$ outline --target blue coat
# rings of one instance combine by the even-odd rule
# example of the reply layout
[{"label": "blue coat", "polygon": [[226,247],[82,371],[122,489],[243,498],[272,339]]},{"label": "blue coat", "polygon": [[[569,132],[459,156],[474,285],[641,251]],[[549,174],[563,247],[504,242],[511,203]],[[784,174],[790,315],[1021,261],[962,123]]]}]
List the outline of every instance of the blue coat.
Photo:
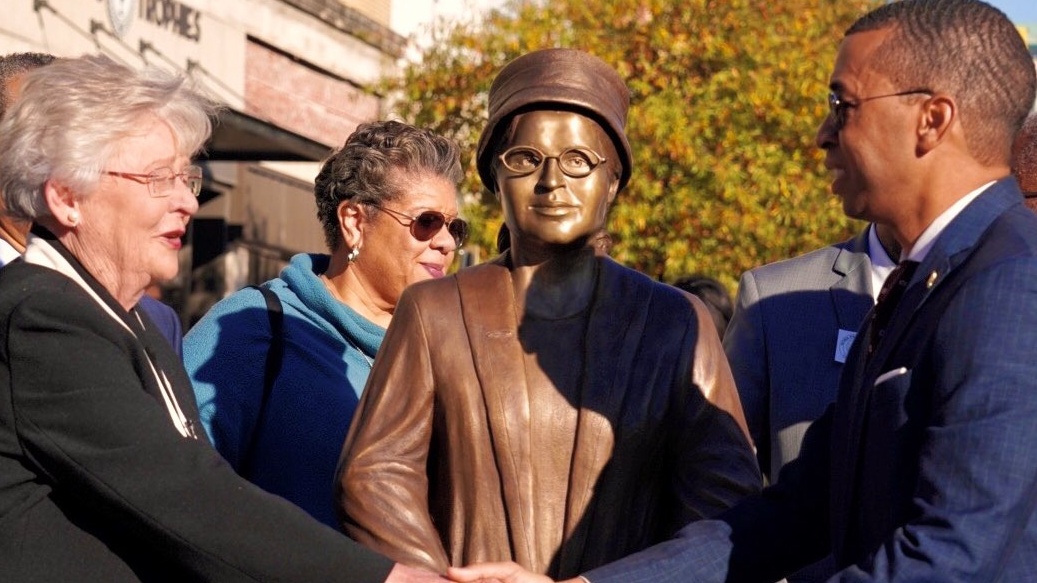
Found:
[{"label": "blue coat", "polygon": [[254,432],[256,449],[249,480],[293,502],[327,525],[339,528],[332,496],[336,465],[360,395],[370,371],[371,362],[386,332],[334,298],[318,276],[326,270],[329,258],[325,255],[296,255],[277,278],[266,284],[283,303],[284,359],[261,421],[257,420],[264,383],[264,363],[270,347],[271,331],[265,302],[259,290],[245,288],[216,304],[189,332],[184,341],[184,363],[193,384],[203,426],[219,452],[241,473]]},{"label": "blue coat", "polygon": [[861,354],[862,334],[851,351],[835,404],[808,430],[800,457],[784,468],[777,483],[714,520],[690,524],[673,540],[588,574],[592,582],[772,581],[831,550],[841,570],[833,581],[1031,581],[1037,566],[1037,361],[1037,215],[1025,208],[1016,182],[1008,177],[986,190],[962,211],[940,235],[910,283],[874,356],[866,362]]}]

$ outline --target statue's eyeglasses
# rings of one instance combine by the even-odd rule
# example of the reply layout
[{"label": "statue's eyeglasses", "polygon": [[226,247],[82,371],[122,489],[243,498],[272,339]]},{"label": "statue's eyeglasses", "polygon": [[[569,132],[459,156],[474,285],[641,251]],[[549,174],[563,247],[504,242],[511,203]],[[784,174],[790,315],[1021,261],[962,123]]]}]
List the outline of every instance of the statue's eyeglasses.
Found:
[{"label": "statue's eyeglasses", "polygon": [[427,242],[437,235],[442,228],[446,226],[457,247],[462,246],[468,235],[469,227],[467,222],[459,218],[448,216],[436,211],[426,210],[415,217],[374,203],[365,203],[386,212],[402,225],[408,227],[412,236],[420,242]]},{"label": "statue's eyeglasses", "polygon": [[499,159],[508,171],[517,176],[524,176],[534,173],[543,167],[548,160],[555,159],[562,173],[573,178],[583,178],[592,173],[596,167],[606,161],[604,157],[589,149],[581,147],[571,147],[554,156],[548,156],[533,146],[514,146],[499,155]]}]

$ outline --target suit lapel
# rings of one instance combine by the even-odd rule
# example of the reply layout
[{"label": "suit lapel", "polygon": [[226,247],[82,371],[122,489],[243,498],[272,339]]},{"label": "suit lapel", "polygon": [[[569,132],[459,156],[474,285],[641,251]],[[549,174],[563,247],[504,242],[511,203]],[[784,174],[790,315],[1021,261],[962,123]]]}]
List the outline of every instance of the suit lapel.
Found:
[{"label": "suit lapel", "polygon": [[620,418],[629,378],[633,371],[633,362],[643,334],[651,300],[651,288],[639,280],[621,276],[622,269],[609,258],[600,258],[596,290],[589,318],[584,354],[584,368],[578,424],[569,483],[570,500],[566,508],[566,526],[567,542],[562,548],[559,563],[562,572],[577,572],[586,566],[579,564],[589,535],[595,532],[593,520],[596,515],[593,496],[597,489],[596,485],[611,457],[614,438],[613,426]]},{"label": "suit lapel", "polygon": [[[910,281],[890,320],[889,328],[871,358],[866,357],[865,342],[857,341],[841,379],[840,397],[837,403],[832,445],[832,482],[833,549],[838,556],[846,551],[846,535],[856,527],[850,523],[859,485],[857,474],[870,400],[876,378],[895,367],[910,365],[904,357],[917,355],[915,346],[900,346],[926,302],[943,283],[969,256],[979,239],[994,220],[1021,197],[1013,180],[1006,179],[990,187],[963,210],[941,233]],[[866,323],[862,328],[862,335],[868,331]]]},{"label": "suit lapel", "polygon": [[[467,333],[475,370],[487,409],[487,417],[499,470],[505,499],[518,502],[506,506],[511,510],[521,512],[534,506],[534,486],[527,462],[532,456],[529,430],[530,418],[527,381],[525,375],[523,351],[517,334],[518,326],[513,288],[509,270],[501,259],[460,271],[456,276],[461,306],[461,313]],[[532,516],[511,516],[510,534],[518,557],[534,557],[535,547],[529,537],[535,530]]]},{"label": "suit lapel", "polygon": [[856,331],[872,304],[870,260],[868,254],[868,240],[869,226],[840,249],[833,264],[833,272],[842,277],[830,287],[830,293],[839,328],[845,330]]},{"label": "suit lapel", "polygon": [[[830,288],[833,303],[840,329],[856,331],[861,339],[866,335],[868,315],[873,307],[871,273],[871,266],[868,250],[869,225],[842,248],[833,265],[833,271],[843,277]],[[849,507],[852,490],[846,486],[853,483],[856,471],[853,454],[858,446],[856,439],[860,434],[855,424],[860,421],[855,414],[860,391],[855,388],[847,392],[848,408],[836,407],[836,426],[847,428],[846,440],[833,440],[831,457],[833,468],[832,475],[835,479],[831,485],[832,507],[833,516],[839,516]],[[865,356],[860,341],[855,341],[847,358],[841,377],[841,384],[857,377],[855,372],[863,369]],[[840,549],[843,543],[842,532],[836,530],[833,534],[833,549]],[[846,516],[841,516],[835,522],[845,522]],[[847,299],[849,293],[854,299]]]},{"label": "suit lapel", "polygon": [[869,375],[872,379],[889,370],[889,361],[896,353],[903,337],[910,328],[918,310],[923,306],[930,296],[940,288],[949,275],[969,257],[977,242],[993,221],[1005,211],[1020,195],[1013,179],[1007,179],[994,184],[962,210],[939,235],[933,246],[914,274],[892,316],[885,337],[870,360]]}]

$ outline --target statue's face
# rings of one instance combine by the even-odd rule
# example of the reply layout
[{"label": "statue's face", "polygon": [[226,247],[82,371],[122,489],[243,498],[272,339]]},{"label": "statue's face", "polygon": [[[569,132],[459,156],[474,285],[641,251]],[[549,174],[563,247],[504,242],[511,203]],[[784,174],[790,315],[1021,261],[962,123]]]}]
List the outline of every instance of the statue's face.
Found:
[{"label": "statue's face", "polygon": [[549,246],[583,243],[604,227],[607,210],[618,189],[618,155],[606,132],[593,120],[577,113],[556,111],[535,111],[517,115],[494,163],[496,185],[502,204],[505,221],[515,242]]}]

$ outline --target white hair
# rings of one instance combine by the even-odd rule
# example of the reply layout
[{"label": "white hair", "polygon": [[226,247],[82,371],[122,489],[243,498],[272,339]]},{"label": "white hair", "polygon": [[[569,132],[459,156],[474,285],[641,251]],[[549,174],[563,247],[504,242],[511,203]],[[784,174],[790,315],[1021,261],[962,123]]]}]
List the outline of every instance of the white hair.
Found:
[{"label": "white hair", "polygon": [[212,117],[218,109],[216,103],[191,86],[186,78],[152,67],[137,71],[103,56],[89,55],[73,59],[59,59],[50,64],[27,73],[22,94],[0,124],[0,188],[8,214],[17,219],[29,221],[50,214],[43,195],[47,180],[55,179],[70,187],[77,196],[92,190],[121,140],[139,132],[142,120],[154,115],[168,124],[174,137],[177,153],[190,158],[200,150],[212,131]]}]

